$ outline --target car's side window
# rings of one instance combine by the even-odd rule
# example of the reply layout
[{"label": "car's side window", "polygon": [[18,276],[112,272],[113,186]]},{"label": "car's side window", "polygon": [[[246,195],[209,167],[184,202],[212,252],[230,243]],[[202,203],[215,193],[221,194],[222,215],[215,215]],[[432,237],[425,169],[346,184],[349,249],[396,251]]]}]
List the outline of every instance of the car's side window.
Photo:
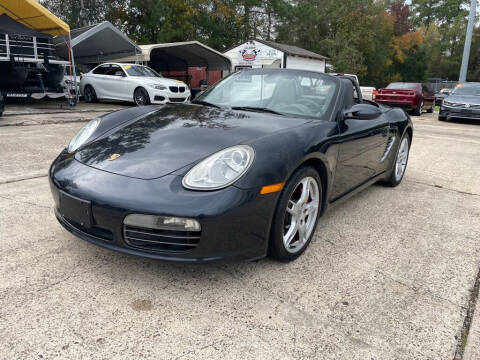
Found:
[{"label": "car's side window", "polygon": [[124,76],[124,73],[121,67],[117,65],[112,65],[105,74],[105,75],[116,76]]},{"label": "car's side window", "polygon": [[99,75],[105,75],[105,74],[108,70],[110,67],[110,65],[102,65],[98,67],[93,71],[94,74]]}]

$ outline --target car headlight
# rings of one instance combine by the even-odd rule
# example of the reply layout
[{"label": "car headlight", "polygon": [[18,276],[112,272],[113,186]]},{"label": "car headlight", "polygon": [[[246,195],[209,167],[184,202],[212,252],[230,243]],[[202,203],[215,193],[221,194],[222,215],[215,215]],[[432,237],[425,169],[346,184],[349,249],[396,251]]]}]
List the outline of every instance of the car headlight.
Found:
[{"label": "car headlight", "polygon": [[223,188],[228,186],[236,181],[248,170],[252,163],[254,158],[254,152],[253,148],[247,145],[238,145],[220,151],[208,157],[196,165],[187,173],[182,182],[185,188],[196,190],[214,190]]},{"label": "car headlight", "polygon": [[78,132],[68,145],[67,150],[70,153],[75,151],[79,148],[87,141],[97,128],[100,123],[100,119],[98,118],[90,121]]},{"label": "car headlight", "polygon": [[443,99],[442,105],[448,106],[452,106],[453,104],[454,103],[444,100]]},{"label": "car headlight", "polygon": [[152,85],[152,87],[158,90],[166,90],[167,88],[166,86],[162,85]]}]

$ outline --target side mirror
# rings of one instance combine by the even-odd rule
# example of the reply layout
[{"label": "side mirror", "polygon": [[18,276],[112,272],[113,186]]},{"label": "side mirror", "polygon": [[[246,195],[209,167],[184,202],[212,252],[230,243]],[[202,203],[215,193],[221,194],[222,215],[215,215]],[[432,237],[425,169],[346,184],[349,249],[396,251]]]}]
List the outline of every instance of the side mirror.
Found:
[{"label": "side mirror", "polygon": [[372,120],[378,118],[382,113],[380,109],[373,105],[365,104],[356,104],[349,109],[344,112],[344,119],[368,120]]},{"label": "side mirror", "polygon": [[444,94],[448,96],[449,94],[450,96],[451,92],[450,90],[446,90],[445,89]]}]

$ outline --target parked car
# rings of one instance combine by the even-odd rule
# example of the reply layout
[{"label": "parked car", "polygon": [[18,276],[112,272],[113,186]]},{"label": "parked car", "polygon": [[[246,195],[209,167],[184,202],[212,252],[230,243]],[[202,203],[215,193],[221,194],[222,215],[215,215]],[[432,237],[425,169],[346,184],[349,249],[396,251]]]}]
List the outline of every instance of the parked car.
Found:
[{"label": "parked car", "polygon": [[[76,85],[77,91],[80,91],[80,86],[81,78],[83,74],[82,69],[81,71],[77,65],[76,68],[76,76],[73,76],[73,74],[72,70],[69,66],[65,66],[64,71],[63,78],[60,84],[60,86],[66,91],[64,92],[69,92],[70,94],[75,95],[75,83]],[[86,70],[87,73],[90,70]]]},{"label": "parked car", "polygon": [[[376,89],[375,87],[367,86],[360,86],[361,94],[362,92],[362,97],[364,100],[375,101],[376,95]],[[355,80],[356,80],[358,84],[359,82],[357,75],[352,74],[338,73],[330,73],[330,75],[337,76],[349,76],[355,78]]]},{"label": "parked car", "polygon": [[446,88],[442,89],[438,92],[435,95],[435,105],[440,107],[443,100],[443,99],[450,95],[450,94],[452,90],[453,89]]},{"label": "parked car", "polygon": [[98,66],[89,72],[83,75],[80,84],[80,90],[86,102],[95,102],[99,100],[106,99],[120,100],[133,102],[137,105],[161,104],[170,103],[187,103],[190,99],[190,90],[184,82],[166,78],[147,66],[121,63],[107,63]]},{"label": "parked car", "polygon": [[1,93],[0,91],[0,118],[3,114],[4,108],[4,99],[2,94]]},{"label": "parked car", "polygon": [[443,100],[438,117],[439,120],[444,121],[456,118],[480,120],[480,83],[471,82],[457,85],[450,95]]},{"label": "parked car", "polygon": [[376,101],[376,92],[377,92],[375,87],[364,86],[360,86],[360,89],[362,94],[362,98],[366,100],[372,101]]},{"label": "parked car", "polygon": [[424,109],[431,114],[434,110],[435,102],[435,97],[432,91],[429,90],[426,85],[419,83],[408,83],[397,82],[389,84],[386,88],[378,89],[375,102],[395,107],[401,107],[417,116],[421,115]]},{"label": "parked car", "polygon": [[78,237],[97,245],[129,254],[172,261],[207,261],[229,258],[256,259],[269,255],[280,261],[290,261],[301,255],[312,239],[319,218],[327,208],[380,180],[393,187],[401,182],[405,172],[413,132],[411,119],[403,110],[384,107],[362,100],[358,84],[349,78],[335,77],[319,72],[285,69],[263,69],[244,70],[225,78],[208,89],[190,104],[166,105],[162,107],[147,106],[114,112],[89,122],[73,139],[52,164],[49,175],[56,217],[64,227]]}]

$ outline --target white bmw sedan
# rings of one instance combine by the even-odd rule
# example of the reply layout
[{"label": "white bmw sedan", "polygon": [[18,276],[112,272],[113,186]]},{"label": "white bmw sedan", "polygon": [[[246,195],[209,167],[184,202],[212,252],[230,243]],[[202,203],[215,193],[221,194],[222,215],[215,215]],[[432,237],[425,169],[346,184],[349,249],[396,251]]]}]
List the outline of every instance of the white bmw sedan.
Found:
[{"label": "white bmw sedan", "polygon": [[103,99],[128,101],[140,105],[174,103],[184,103],[190,100],[190,90],[184,82],[172,79],[164,78],[158,73],[149,67],[141,65],[118,63],[106,63],[98,66],[89,72],[83,75],[80,82],[80,90],[86,102],[96,102]]}]

